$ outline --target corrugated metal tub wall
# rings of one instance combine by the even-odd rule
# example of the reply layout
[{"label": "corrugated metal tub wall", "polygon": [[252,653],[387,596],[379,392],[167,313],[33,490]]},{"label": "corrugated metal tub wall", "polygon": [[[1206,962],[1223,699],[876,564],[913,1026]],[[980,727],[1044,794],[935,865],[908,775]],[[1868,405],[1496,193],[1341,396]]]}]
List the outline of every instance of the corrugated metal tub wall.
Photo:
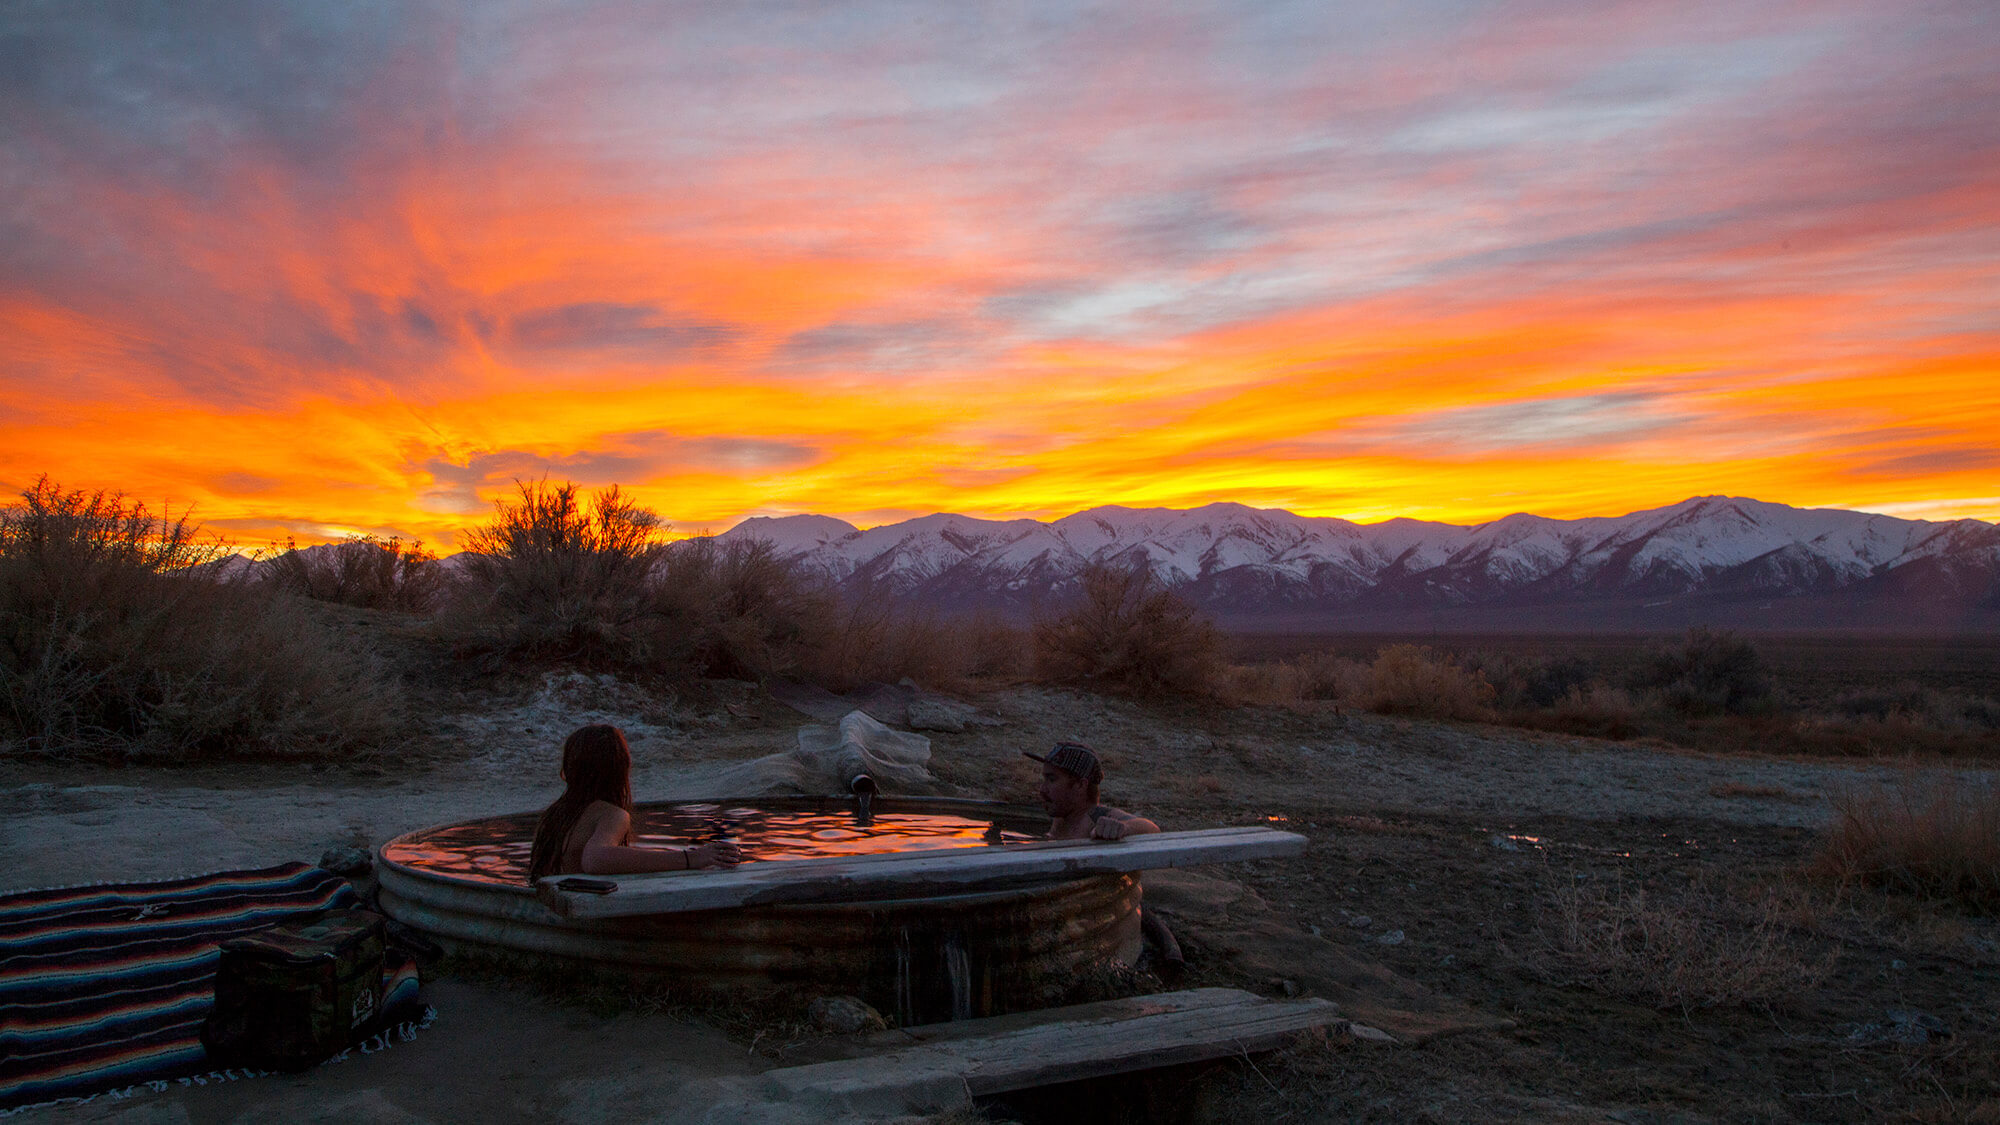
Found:
[{"label": "corrugated metal tub wall", "polygon": [[[381,846],[377,868],[380,906],[390,916],[447,941],[523,954],[667,972],[679,986],[744,996],[772,988],[810,986],[815,992],[853,992],[907,1024],[994,1014],[1047,1005],[1079,970],[1112,959],[1132,962],[1139,952],[1139,883],[1127,875],[1095,876],[1005,890],[850,903],[768,906],[600,920],[564,920],[537,899],[523,878],[451,872],[428,860],[440,839],[488,824],[532,833],[532,813],[406,834]],[[873,813],[884,819],[908,812],[970,818],[1015,832],[1037,832],[1047,824],[1039,811],[1023,806],[945,799],[875,798]],[[835,813],[851,818],[855,801],[844,798],[749,798],[696,806]],[[641,806],[635,821],[672,812],[669,806]]]}]

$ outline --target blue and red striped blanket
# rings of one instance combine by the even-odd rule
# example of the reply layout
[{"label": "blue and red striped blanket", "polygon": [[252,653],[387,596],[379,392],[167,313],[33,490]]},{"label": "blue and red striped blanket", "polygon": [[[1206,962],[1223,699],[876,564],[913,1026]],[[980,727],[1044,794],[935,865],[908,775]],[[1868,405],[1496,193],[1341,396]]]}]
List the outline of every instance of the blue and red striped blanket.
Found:
[{"label": "blue and red striped blanket", "polygon": [[[359,905],[357,894],[343,878],[302,862],[258,870],[225,872],[174,880],[19,892],[0,895],[0,1109],[84,1095],[152,1080],[178,1077],[208,1069],[198,1032],[212,1002],[219,942],[306,914]],[[416,996],[416,973],[406,968],[387,983],[384,1012],[408,1011]]]}]

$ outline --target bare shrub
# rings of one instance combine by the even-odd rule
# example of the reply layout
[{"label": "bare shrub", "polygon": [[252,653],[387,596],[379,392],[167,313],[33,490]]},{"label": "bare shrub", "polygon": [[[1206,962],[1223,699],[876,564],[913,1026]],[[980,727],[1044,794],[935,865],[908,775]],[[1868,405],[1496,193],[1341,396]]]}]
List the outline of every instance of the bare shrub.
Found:
[{"label": "bare shrub", "polygon": [[1774,709],[1773,684],[1753,643],[1730,632],[1697,627],[1690,630],[1678,647],[1654,649],[1646,663],[1634,676],[1633,687],[1650,693],[1668,708],[1686,716],[1762,714]]},{"label": "bare shrub", "polygon": [[779,556],[774,545],[765,540],[736,540],[721,546],[706,538],[673,545],[652,592],[662,620],[693,627],[695,669],[706,675],[753,678],[795,671],[804,653],[832,631],[836,608],[830,591],[802,573],[793,562]]},{"label": "bare shrub", "polygon": [[972,680],[1011,682],[1027,676],[1033,665],[1032,639],[1028,630],[995,614],[980,612],[956,619],[953,628],[964,675]]},{"label": "bare shrub", "polygon": [[471,534],[464,578],[443,625],[465,651],[493,660],[524,657],[684,678],[700,676],[757,677],[794,671],[802,654],[832,629],[831,595],[765,540],[662,542],[659,517],[610,487],[584,499],[574,484],[520,483],[518,500],[498,504],[494,521]]},{"label": "bare shrub", "polygon": [[692,638],[674,635],[660,618],[649,580],[661,534],[658,516],[622,495],[615,485],[585,499],[575,484],[540,482],[517,482],[518,500],[497,502],[494,520],[468,533],[463,582],[445,624],[464,649],[495,658],[516,655],[574,660],[586,664],[641,665],[682,662],[693,652]]},{"label": "bare shrub", "polygon": [[288,592],[316,600],[365,608],[417,613],[436,609],[443,596],[447,577],[433,553],[424,550],[420,541],[404,542],[396,536],[386,540],[363,535],[340,543],[301,549],[288,540],[287,549],[271,561],[271,581]]},{"label": "bare shrub", "polygon": [[1835,702],[1835,713],[1850,721],[1911,725],[1939,731],[1983,732],[2000,729],[2000,703],[1988,698],[1968,696],[1937,690],[1906,681],[1887,689],[1866,690],[1848,693]]},{"label": "bare shrub", "polygon": [[1182,597],[1160,586],[1144,565],[1128,568],[1093,563],[1081,572],[1078,596],[1069,608],[1037,620],[1032,627],[1037,674],[1054,682],[1083,683],[1143,694],[1212,694],[1219,680],[1221,640],[1215,626]]},{"label": "bare shrub", "polygon": [[1911,780],[1898,787],[1854,789],[1834,796],[1834,820],[1822,840],[1814,861],[1814,871],[1824,876],[1987,908],[2000,905],[2000,786],[1950,774]]},{"label": "bare shrub", "polygon": [[1290,704],[1357,699],[1364,694],[1367,669],[1356,661],[1327,652],[1306,652],[1291,660],[1232,666],[1227,670],[1229,696],[1245,703]]},{"label": "bare shrub", "polygon": [[1630,739],[1646,730],[1646,711],[1626,690],[1597,683],[1580,688],[1574,687],[1548,707],[1510,712],[1509,722],[1528,728],[1617,740]]},{"label": "bare shrub", "polygon": [[840,598],[831,625],[803,659],[801,675],[834,690],[845,691],[866,683],[898,682],[906,678],[929,687],[947,690],[968,690],[978,682],[1018,677],[1028,664],[1026,632],[991,615],[946,616],[924,608],[901,605],[884,593],[863,593]]},{"label": "bare shrub", "polygon": [[1553,707],[1570,697],[1582,695],[1601,685],[1602,670],[1597,661],[1578,655],[1526,655],[1504,652],[1473,652],[1464,659],[1464,667],[1493,686],[1495,707],[1504,711]]},{"label": "bare shrub", "polygon": [[1492,717],[1493,688],[1480,677],[1459,665],[1456,661],[1425,646],[1398,644],[1383,647],[1368,670],[1363,704],[1367,709],[1386,714],[1404,714],[1433,718],[1478,720]]},{"label": "bare shrub", "polygon": [[345,649],[290,601],[265,588],[218,583],[199,567],[224,549],[204,542],[187,516],[157,515],[117,494],[65,492],[44,477],[23,495],[23,507],[0,515],[0,739],[33,753],[186,756],[253,753],[293,754],[338,751],[386,739],[400,718],[400,694],[365,655]]},{"label": "bare shrub", "polygon": [[1659,1007],[1687,1009],[1727,1005],[1775,1005],[1818,987],[1831,971],[1836,954],[1814,955],[1789,933],[1798,904],[1770,891],[1748,904],[1739,903],[1700,884],[1669,897],[1599,880],[1571,880],[1554,883],[1543,895],[1544,919],[1528,966],[1553,983],[1575,985]]}]

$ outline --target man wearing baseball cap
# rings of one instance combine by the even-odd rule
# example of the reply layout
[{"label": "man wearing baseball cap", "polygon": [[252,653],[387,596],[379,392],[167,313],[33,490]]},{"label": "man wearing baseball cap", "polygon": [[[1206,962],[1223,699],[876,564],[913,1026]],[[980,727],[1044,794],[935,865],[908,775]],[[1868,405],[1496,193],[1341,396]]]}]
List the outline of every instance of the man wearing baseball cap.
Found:
[{"label": "man wearing baseball cap", "polygon": [[[1045,755],[1024,751],[1024,756],[1042,763],[1042,779],[1036,793],[1051,817],[1048,838],[1114,840],[1161,831],[1156,822],[1099,802],[1099,789],[1105,772],[1093,749],[1081,743],[1066,741],[1055,744]],[[1169,983],[1180,978],[1186,963],[1172,930],[1155,913],[1140,909],[1140,922],[1146,950],[1140,967],[1150,967]]]},{"label": "man wearing baseball cap", "polygon": [[1052,819],[1048,838],[1117,840],[1129,836],[1160,832],[1157,823],[1121,809],[1099,804],[1099,789],[1105,772],[1093,749],[1078,742],[1058,742],[1045,754],[1023,751],[1024,756],[1042,763],[1042,779],[1036,793]]}]

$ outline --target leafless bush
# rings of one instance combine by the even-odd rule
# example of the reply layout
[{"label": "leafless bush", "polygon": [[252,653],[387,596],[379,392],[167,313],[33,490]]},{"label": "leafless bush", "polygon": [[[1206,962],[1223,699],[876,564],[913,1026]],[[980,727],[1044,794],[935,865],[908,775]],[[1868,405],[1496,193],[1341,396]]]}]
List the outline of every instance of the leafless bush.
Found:
[{"label": "leafless bush", "polygon": [[344,650],[293,603],[265,588],[218,583],[200,568],[223,549],[204,542],[187,516],[157,515],[117,494],[65,492],[45,478],[23,494],[24,506],[0,516],[0,740],[32,753],[185,756],[223,754],[332,752],[387,738],[400,718],[400,696],[363,654]]},{"label": "leafless bush", "polygon": [[702,674],[752,678],[794,672],[804,654],[834,629],[836,607],[830,591],[802,573],[794,563],[779,556],[770,541],[739,539],[721,547],[709,538],[678,544],[669,552],[661,579],[654,587],[654,598],[668,620],[689,622],[694,628],[696,665]]},{"label": "leafless bush", "polygon": [[1820,875],[1988,908],[2000,903],[2000,786],[1946,773],[1891,788],[1880,787],[1850,790],[1833,798],[1835,819],[1821,842],[1813,866]]},{"label": "leafless bush", "polygon": [[1548,707],[1517,710],[1507,713],[1507,721],[1528,728],[1610,739],[1630,739],[1648,728],[1646,709],[1625,690],[1598,683],[1573,688]]},{"label": "leafless bush", "polygon": [[1537,948],[1527,957],[1528,966],[1553,983],[1577,985],[1662,1008],[1687,1009],[1727,1005],[1775,1005],[1817,988],[1832,970],[1834,953],[1814,954],[1791,934],[1791,920],[1798,912],[1798,905],[1771,891],[1746,904],[1701,885],[1667,897],[1599,880],[1571,880],[1553,884],[1543,896],[1544,914]]},{"label": "leafless bush", "polygon": [[1493,686],[1495,707],[1503,711],[1555,707],[1568,698],[1586,694],[1603,682],[1602,670],[1597,661],[1575,654],[1520,654],[1501,651],[1482,651],[1468,654],[1462,663],[1467,671],[1477,675]]},{"label": "leafless bush", "polygon": [[1054,682],[1084,683],[1143,694],[1211,694],[1219,683],[1221,641],[1216,627],[1183,598],[1159,585],[1145,566],[1124,568],[1093,563],[1081,573],[1079,594],[1070,607],[1036,621],[1032,629],[1037,673]]},{"label": "leafless bush", "polygon": [[1383,647],[1368,671],[1362,704],[1372,711],[1436,718],[1477,720],[1492,717],[1493,687],[1448,657],[1423,646],[1398,644]]},{"label": "leafless bush", "polygon": [[609,487],[584,500],[575,484],[521,483],[518,500],[499,504],[494,521],[471,534],[464,579],[443,624],[464,650],[490,660],[523,657],[687,678],[699,676],[757,677],[794,671],[802,654],[832,629],[833,604],[829,593],[763,540],[718,542],[707,538],[664,544],[657,515]]},{"label": "leafless bush", "polygon": [[1247,703],[1284,704],[1362,699],[1365,694],[1367,667],[1353,660],[1325,652],[1307,652],[1291,660],[1233,666],[1228,669],[1228,693],[1232,699]]},{"label": "leafless bush", "polygon": [[463,561],[464,580],[446,616],[446,629],[466,650],[494,658],[521,656],[567,659],[585,663],[636,665],[680,662],[692,652],[692,638],[672,633],[673,621],[662,621],[650,579],[660,538],[658,516],[623,496],[615,486],[585,499],[574,483],[555,484],[517,481],[518,501],[497,503],[494,520],[468,533]]},{"label": "leafless bush", "polygon": [[869,682],[898,682],[906,677],[931,688],[964,691],[978,682],[1019,677],[1029,664],[1025,631],[990,615],[946,616],[924,609],[901,606],[885,595],[871,596],[864,594],[842,598],[831,629],[808,652],[800,669],[805,678],[842,692]]},{"label": "leafless bush", "polygon": [[1633,678],[1633,688],[1650,693],[1670,709],[1687,716],[1763,714],[1774,709],[1773,684],[1754,644],[1734,633],[1698,627],[1690,630],[1678,646],[1656,649]]},{"label": "leafless bush", "polygon": [[289,541],[286,550],[271,561],[273,582],[288,592],[316,600],[365,608],[417,613],[436,609],[446,587],[446,575],[433,554],[422,549],[421,542],[363,536],[342,542],[301,549]]},{"label": "leafless bush", "polygon": [[1983,732],[2000,729],[2000,703],[1988,698],[1963,695],[1904,682],[1890,688],[1851,692],[1841,697],[1834,706],[1838,715],[1850,721],[1906,724],[1941,731]]}]

